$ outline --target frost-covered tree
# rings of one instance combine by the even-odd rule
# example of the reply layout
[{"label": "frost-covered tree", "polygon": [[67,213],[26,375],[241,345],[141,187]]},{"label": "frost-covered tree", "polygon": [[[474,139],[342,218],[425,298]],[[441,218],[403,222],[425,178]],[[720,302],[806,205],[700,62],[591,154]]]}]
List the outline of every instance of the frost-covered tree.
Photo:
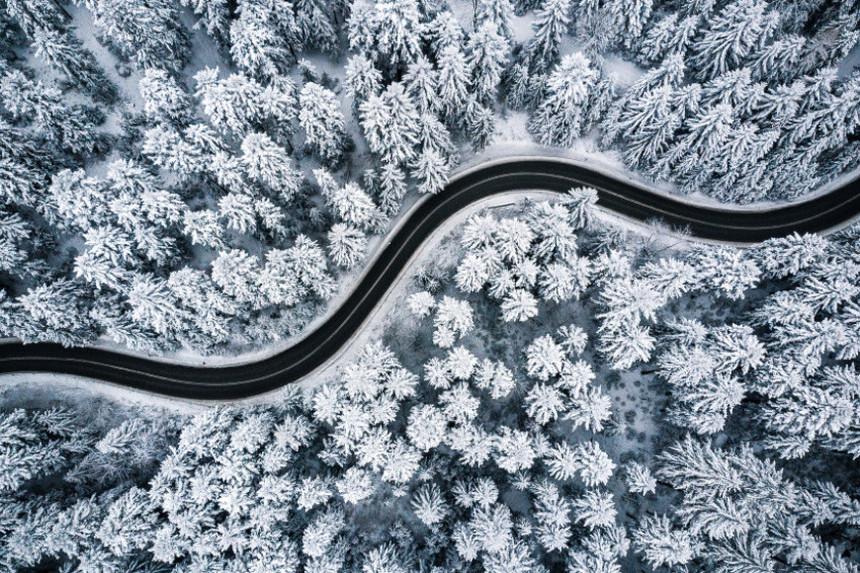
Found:
[{"label": "frost-covered tree", "polygon": [[[587,430],[595,432],[603,431],[612,416],[612,404],[610,396],[604,393],[599,387],[587,387],[573,395],[568,406],[568,412],[563,416],[565,420],[571,421],[574,428],[583,427]],[[561,383],[568,387],[572,387],[570,375],[563,373]],[[580,382],[573,387],[574,389],[583,387],[586,383]]]},{"label": "frost-covered tree", "polygon": [[299,122],[306,135],[306,142],[323,158],[327,160],[336,160],[342,153],[346,134],[344,129],[345,119],[334,93],[327,89],[310,81],[304,85],[299,96],[299,111],[298,116]]},{"label": "frost-covered tree", "polygon": [[478,151],[484,148],[491,142],[496,131],[495,115],[491,107],[483,105],[472,95],[469,98],[466,109],[466,133],[472,145],[473,150]]},{"label": "frost-covered tree", "polygon": [[222,290],[226,294],[234,298],[241,303],[247,303],[253,306],[258,306],[263,300],[256,283],[261,273],[259,262],[245,251],[238,249],[231,249],[220,253],[212,263],[212,269],[211,273],[212,279]]},{"label": "frost-covered tree", "polygon": [[46,31],[61,30],[63,26],[70,17],[60,4],[47,0],[12,0],[6,3],[6,12],[20,27],[28,37],[33,38],[40,31]]},{"label": "frost-covered tree", "polygon": [[692,43],[691,49],[693,53],[692,63],[701,79],[710,79],[739,65],[759,46],[761,46],[773,30],[769,25],[765,12],[768,7],[768,3],[755,0],[738,0],[728,4],[710,20],[708,29]]},{"label": "frost-covered tree", "polygon": [[174,77],[170,76],[165,70],[152,68],[146,70],[139,84],[140,93],[144,101],[144,111],[151,121],[162,121],[175,122],[179,124],[185,123],[189,118],[191,103],[189,96],[183,90]]},{"label": "frost-covered tree", "polygon": [[438,108],[448,122],[452,123],[464,117],[468,98],[469,69],[466,57],[457,45],[450,45],[443,48],[439,56],[437,78]]},{"label": "frost-covered tree", "polygon": [[512,65],[507,71],[503,79],[503,83],[505,94],[505,101],[512,109],[519,110],[528,108],[538,98],[540,90],[536,89],[537,85],[538,75],[530,75],[528,65],[524,62],[519,62]]},{"label": "frost-covered tree", "polygon": [[517,321],[518,322],[523,322],[538,315],[538,301],[529,291],[522,289],[514,289],[502,300],[501,307],[503,320],[507,322]]},{"label": "frost-covered tree", "polygon": [[617,34],[621,36],[623,44],[628,47],[634,47],[642,35],[652,11],[653,0],[611,0],[604,6],[605,17],[611,20],[611,26]]},{"label": "frost-covered tree", "polygon": [[345,85],[347,94],[353,98],[354,105],[358,105],[362,101],[366,100],[370,95],[378,93],[382,84],[382,74],[374,65],[373,60],[362,54],[357,54],[350,57],[345,68]]},{"label": "frost-covered tree", "polygon": [[150,275],[139,275],[132,280],[128,292],[128,302],[132,309],[131,316],[137,322],[162,335],[169,336],[176,331],[182,329],[189,319],[188,315],[179,307],[165,281]]},{"label": "frost-covered tree", "polygon": [[149,0],[144,3],[128,3],[117,0],[101,0],[92,3],[93,15],[93,23],[98,33],[123,56],[129,58],[141,69],[164,67],[174,70],[180,69],[186,60],[189,41],[186,33],[181,25],[177,6],[162,0]]},{"label": "frost-covered tree", "polygon": [[739,300],[743,298],[746,291],[754,287],[758,282],[760,275],[760,271],[754,258],[737,249],[730,249],[723,247],[703,247],[696,248],[688,260],[697,270],[697,276],[698,284],[732,300]]},{"label": "frost-covered tree", "polygon": [[586,490],[586,494],[582,497],[573,501],[574,512],[576,516],[576,520],[582,522],[588,529],[593,530],[597,528],[607,528],[613,525],[616,519],[617,511],[611,493],[597,489]]},{"label": "frost-covered tree", "polygon": [[633,543],[636,550],[644,555],[646,561],[653,567],[685,565],[694,559],[702,546],[690,532],[675,528],[665,515],[659,516],[646,516],[633,533]]},{"label": "frost-covered tree", "polygon": [[[295,60],[295,53],[292,43],[295,31],[291,6],[276,8],[261,0],[243,0],[238,3],[239,17],[231,22],[229,31],[230,53],[234,61],[241,69],[252,77],[263,78],[277,77],[287,69],[290,62]],[[283,14],[287,14],[287,21],[284,21]]]},{"label": "frost-covered tree", "polygon": [[560,389],[553,386],[540,383],[536,383],[529,391],[526,397],[526,412],[538,425],[544,425],[557,419],[565,410],[564,396]]},{"label": "frost-covered tree", "polygon": [[338,49],[338,35],[337,30],[339,15],[337,14],[341,9],[341,3],[328,3],[317,0],[296,0],[295,5],[295,23],[298,31],[297,35],[303,49],[316,48],[335,55]]},{"label": "frost-covered tree", "polygon": [[510,0],[479,0],[475,14],[475,30],[488,23],[492,24],[494,31],[509,39],[512,37],[511,20],[513,16],[513,7]]},{"label": "frost-covered tree", "polygon": [[429,451],[443,442],[448,425],[448,420],[439,408],[429,404],[415,407],[410,411],[406,433],[413,445],[422,451]]},{"label": "frost-covered tree", "polygon": [[552,67],[557,63],[559,56],[559,50],[562,38],[568,31],[570,23],[571,0],[549,0],[542,5],[536,14],[536,19],[533,25],[534,35],[528,47],[531,64],[533,69],[542,72]]},{"label": "frost-covered tree", "polygon": [[25,341],[48,341],[62,344],[66,346],[81,345],[91,342],[94,335],[91,322],[86,311],[87,305],[85,297],[78,285],[65,279],[61,279],[48,284],[43,284],[29,288],[25,293],[16,298],[16,302],[20,307],[20,311],[27,321],[16,332],[16,336]]},{"label": "frost-covered tree", "polygon": [[225,78],[219,79],[219,70],[215,68],[205,68],[194,76],[196,86],[195,95],[200,102],[202,109],[216,129],[240,138],[257,127],[272,126],[282,135],[289,135],[292,131],[291,122],[296,116],[297,103],[294,84],[287,78],[279,77],[265,86],[253,79],[241,73],[234,73]]},{"label": "frost-covered tree", "polygon": [[546,83],[546,95],[530,119],[529,127],[539,141],[546,145],[570,146],[574,140],[588,130],[596,120],[599,111],[601,95],[597,92],[607,87],[601,85],[601,72],[581,53],[577,52],[565,56],[560,63],[550,74]]},{"label": "frost-covered tree", "polygon": [[401,202],[407,191],[406,175],[398,165],[391,163],[386,163],[381,168],[378,174],[378,180],[377,185],[380,198],[380,208],[387,214],[394,214],[400,209]]},{"label": "frost-covered tree", "polygon": [[228,38],[229,30],[229,21],[230,11],[228,6],[226,0],[182,0],[180,4],[189,8],[201,18],[194,27],[204,27],[206,32],[222,42]]},{"label": "frost-covered tree", "polygon": [[334,280],[328,272],[327,259],[323,250],[317,243],[303,235],[299,235],[291,247],[284,249],[270,249],[265,256],[265,265],[260,276],[260,287],[272,304],[295,305],[311,295],[324,300],[331,296],[335,288]]},{"label": "frost-covered tree", "polygon": [[218,210],[219,214],[224,220],[227,228],[242,233],[249,233],[257,230],[257,218],[252,197],[239,193],[228,193],[220,198],[218,202]]},{"label": "frost-covered tree", "polygon": [[795,233],[786,237],[771,239],[760,244],[756,249],[755,259],[764,276],[776,278],[784,278],[797,275],[823,256],[827,249],[827,242],[819,236],[814,234],[808,234],[800,235]]},{"label": "frost-covered tree", "polygon": [[528,433],[502,426],[495,437],[494,447],[496,464],[502,469],[511,474],[530,469],[535,461],[536,456],[532,438]]},{"label": "frost-covered tree", "polygon": [[334,189],[331,193],[326,193],[326,202],[339,219],[356,227],[366,229],[374,227],[380,221],[380,214],[372,199],[363,189],[353,182],[349,182],[341,187]]},{"label": "frost-covered tree", "polygon": [[440,152],[435,149],[425,147],[418,155],[411,165],[412,169],[411,173],[413,178],[417,179],[419,182],[418,188],[420,192],[433,194],[441,191],[447,183],[450,170],[450,165],[447,159]]},{"label": "frost-covered tree", "polygon": [[647,495],[656,491],[657,483],[650,470],[645,466],[637,462],[629,462],[624,466],[629,491],[643,495]]},{"label": "frost-covered tree", "polygon": [[340,223],[336,223],[331,229],[328,234],[328,250],[333,262],[338,265],[348,269],[354,267],[363,258],[367,245],[367,239],[363,232],[346,224]]},{"label": "frost-covered tree", "polygon": [[463,258],[457,268],[455,279],[458,288],[465,292],[477,292],[481,290],[489,278],[490,274],[490,269],[487,260],[478,255],[470,253]]},{"label": "frost-covered tree", "polygon": [[293,167],[291,159],[284,149],[277,145],[265,133],[250,133],[243,140],[241,145],[242,155],[241,160],[249,178],[256,180],[278,194],[283,201],[289,201],[298,190],[300,176]]},{"label": "frost-covered tree", "polygon": [[408,94],[413,98],[422,114],[426,114],[430,110],[435,110],[439,103],[437,98],[438,82],[438,73],[433,64],[425,56],[421,55],[415,61],[410,64],[406,73],[403,79]]},{"label": "frost-covered tree", "polygon": [[628,368],[637,361],[648,361],[655,346],[655,340],[648,327],[636,324],[631,321],[624,321],[601,332],[599,348],[611,362],[613,368],[621,370]]},{"label": "frost-covered tree", "polygon": [[209,210],[202,210],[200,211],[186,211],[183,220],[183,233],[191,239],[192,244],[196,244],[215,249],[223,248],[225,239],[224,230],[220,223],[216,212]]},{"label": "frost-covered tree", "polygon": [[372,95],[359,106],[361,126],[370,149],[388,163],[398,164],[410,161],[415,155],[415,146],[418,141],[419,117],[418,110],[400,82],[391,83],[380,95]]},{"label": "frost-covered tree", "polygon": [[560,373],[565,364],[565,356],[562,347],[549,335],[545,335],[535,339],[528,347],[526,351],[527,359],[527,366],[529,375],[535,377],[540,380],[546,381]]},{"label": "frost-covered tree", "polygon": [[350,48],[356,51],[363,52],[374,59],[379,64],[390,69],[401,69],[410,63],[421,51],[421,32],[423,27],[419,6],[415,0],[391,0],[384,2],[371,4],[362,2],[356,3],[352,8],[347,25]]},{"label": "frost-covered tree", "polygon": [[429,37],[430,41],[432,54],[438,58],[444,49],[450,47],[462,47],[465,37],[465,32],[459,20],[452,10],[448,9],[442,9],[435,13],[430,21],[426,24],[425,35]]},{"label": "frost-covered tree", "polygon": [[447,296],[443,296],[441,300],[437,302],[434,320],[434,343],[443,348],[450,348],[456,339],[462,337],[474,328],[473,310],[467,301]]},{"label": "frost-covered tree", "polygon": [[[108,192],[102,181],[87,177],[84,170],[71,170],[65,169],[55,174],[48,191],[52,205],[60,219],[65,221],[65,225],[78,227],[83,230],[107,224],[110,220],[111,213],[108,201]],[[19,202],[26,205],[29,201],[21,200]]]},{"label": "frost-covered tree", "polygon": [[408,304],[411,312],[419,318],[428,317],[435,307],[436,303],[435,299],[432,294],[426,291],[420,291],[411,295],[408,300]]},{"label": "frost-covered tree", "polygon": [[412,506],[415,514],[423,524],[431,528],[441,523],[446,517],[448,513],[448,506],[438,486],[434,484],[422,486],[413,497]]},{"label": "frost-covered tree", "polygon": [[72,84],[89,93],[106,100],[110,100],[115,96],[116,88],[107,78],[92,53],[84,47],[80,41],[71,33],[49,28],[38,28],[33,34],[32,41],[36,56],[43,60],[63,74]]},{"label": "frost-covered tree", "polygon": [[651,62],[660,62],[669,55],[686,53],[691,41],[698,29],[701,20],[699,16],[693,15],[683,17],[676,13],[671,13],[662,17],[646,30],[637,47],[641,57]]},{"label": "frost-covered tree", "polygon": [[94,114],[83,105],[70,105],[63,101],[59,90],[38,80],[34,81],[17,69],[9,69],[0,80],[0,99],[13,120],[31,125],[39,135],[62,150],[75,154],[85,154],[94,152],[98,148],[99,142],[95,130]]}]

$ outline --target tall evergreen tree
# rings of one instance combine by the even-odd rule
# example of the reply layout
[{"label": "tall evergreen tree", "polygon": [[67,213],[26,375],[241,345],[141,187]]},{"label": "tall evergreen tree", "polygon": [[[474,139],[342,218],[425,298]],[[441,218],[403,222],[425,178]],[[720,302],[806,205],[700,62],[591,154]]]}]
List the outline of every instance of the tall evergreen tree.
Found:
[{"label": "tall evergreen tree", "polygon": [[305,131],[307,143],[314,148],[321,157],[327,160],[337,160],[342,154],[346,134],[344,129],[345,119],[334,93],[327,89],[314,83],[310,82],[304,85],[299,96],[299,102],[300,110],[298,115],[299,123]]},{"label": "tall evergreen tree", "polygon": [[594,114],[592,110],[596,97],[594,91],[599,84],[600,73],[582,53],[574,53],[564,57],[559,65],[550,75],[547,82],[547,95],[532,116],[529,123],[530,129],[542,144],[551,145],[570,146],[576,138],[580,136],[592,126]]},{"label": "tall evergreen tree", "polygon": [[40,28],[34,32],[32,40],[36,56],[42,59],[59,71],[75,86],[93,95],[106,100],[111,100],[115,96],[116,88],[107,78],[90,51],[84,48],[81,42],[69,31]]},{"label": "tall evergreen tree", "polygon": [[568,31],[570,23],[570,0],[547,0],[536,13],[537,17],[534,25],[534,35],[528,47],[532,71],[542,72],[551,68],[558,62],[560,45],[562,38]]}]

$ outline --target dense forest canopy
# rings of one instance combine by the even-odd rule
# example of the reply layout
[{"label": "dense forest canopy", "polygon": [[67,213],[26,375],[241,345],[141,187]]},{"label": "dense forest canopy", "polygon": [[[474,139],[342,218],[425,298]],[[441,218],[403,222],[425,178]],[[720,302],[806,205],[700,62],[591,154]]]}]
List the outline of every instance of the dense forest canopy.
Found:
[{"label": "dense forest canopy", "polygon": [[509,0],[435,1],[204,0],[196,2],[103,0],[66,4],[51,0],[5,0],[0,11],[0,194],[2,335],[77,345],[106,341],[147,352],[235,353],[299,334],[361,262],[411,193],[438,193],[463,157],[494,143],[501,124],[521,115],[536,144],[566,147],[589,141],[644,176],[736,203],[797,198],[856,166],[860,120],[860,76],[853,70],[859,37],[857,3],[822,1]]},{"label": "dense forest canopy", "polygon": [[406,570],[503,573],[655,571],[857,573],[860,552],[860,476],[860,374],[857,370],[858,307],[856,230],[826,238],[796,235],[744,250],[669,242],[608,227],[594,207],[595,191],[577,188],[562,203],[533,202],[476,214],[454,235],[454,260],[430,263],[417,274],[397,304],[407,308],[377,341],[365,345],[330,381],[275,395],[267,406],[209,407],[196,416],[106,404],[61,404],[12,409],[23,393],[12,392],[0,419],[0,563],[14,571],[252,571],[401,572]]},{"label": "dense forest canopy", "polygon": [[[746,248],[700,244],[656,224],[632,231],[596,210],[596,191],[578,187],[557,201],[528,200],[475,212],[419,262],[408,285],[392,294],[389,320],[333,374],[263,399],[264,405],[200,406],[196,415],[102,399],[52,399],[45,384],[5,384],[0,391],[0,569],[18,572],[546,573],[689,572],[746,573],[860,573],[860,240],[856,226],[825,236],[793,235]],[[362,267],[382,236],[416,195],[440,192],[461,162],[503,146],[500,132],[520,125],[539,148],[585,149],[619,161],[634,174],[733,204],[794,200],[857,167],[860,130],[859,3],[822,0],[237,0],[80,0],[1,0],[0,19],[0,332],[4,337],[78,345],[109,343],[151,353],[235,354],[300,334]]]}]

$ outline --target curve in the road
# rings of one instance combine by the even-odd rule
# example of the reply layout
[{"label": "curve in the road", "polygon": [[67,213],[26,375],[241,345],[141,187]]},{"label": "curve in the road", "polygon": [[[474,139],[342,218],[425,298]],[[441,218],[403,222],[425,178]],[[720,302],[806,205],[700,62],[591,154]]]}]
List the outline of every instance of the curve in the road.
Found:
[{"label": "curve in the road", "polygon": [[589,186],[598,190],[598,205],[623,216],[641,221],[659,219],[674,227],[687,227],[694,237],[737,243],[751,243],[796,232],[820,232],[839,226],[860,213],[860,180],[856,179],[806,202],[762,211],[732,210],[694,205],[574,163],[559,159],[519,159],[474,169],[454,180],[439,194],[421,202],[390,237],[350,296],[323,323],[294,345],[275,355],[256,362],[222,367],[201,367],[164,362],[95,348],[66,348],[53,344],[25,345],[14,343],[0,345],[0,373],[43,372],[78,375],[169,396],[201,400],[231,400],[261,394],[298,380],[326,362],[355,334],[424,241],[449,217],[470,204],[493,195],[518,190],[543,190],[563,193],[575,186]]}]

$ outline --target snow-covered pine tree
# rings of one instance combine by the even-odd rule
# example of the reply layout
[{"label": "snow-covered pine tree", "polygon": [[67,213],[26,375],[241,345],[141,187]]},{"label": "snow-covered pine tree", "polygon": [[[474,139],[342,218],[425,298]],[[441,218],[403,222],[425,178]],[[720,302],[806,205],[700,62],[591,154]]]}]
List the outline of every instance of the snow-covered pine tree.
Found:
[{"label": "snow-covered pine tree", "polygon": [[595,92],[600,80],[600,72],[584,54],[577,52],[565,56],[559,65],[550,73],[546,85],[546,96],[539,104],[529,121],[529,127],[539,142],[545,145],[569,146],[592,126],[592,108],[597,98]]},{"label": "snow-covered pine tree", "polygon": [[68,12],[59,4],[50,0],[10,0],[5,7],[8,14],[31,40],[41,31],[60,31],[71,18]]},{"label": "snow-covered pine tree", "polygon": [[671,566],[682,566],[693,560],[701,549],[701,543],[687,530],[674,527],[666,515],[645,516],[633,533],[633,545],[638,552],[644,555],[645,559],[652,567]]},{"label": "snow-covered pine tree", "polygon": [[553,67],[559,61],[559,50],[562,38],[569,31],[571,4],[570,0],[546,0],[536,12],[536,19],[533,25],[534,35],[528,46],[528,53],[532,70],[541,73]]},{"label": "snow-covered pine tree", "polygon": [[357,107],[361,102],[365,100],[371,95],[378,93],[382,84],[382,74],[375,66],[372,60],[363,54],[354,54],[348,60],[345,69],[346,76],[344,81],[347,94],[353,98],[353,105]]},{"label": "snow-covered pine tree", "polygon": [[425,31],[425,36],[429,38],[431,49],[431,54],[438,59],[444,49],[450,47],[462,48],[465,37],[465,32],[457,16],[450,9],[444,8],[434,14],[431,20],[426,24]]},{"label": "snow-covered pine tree", "polygon": [[454,125],[465,116],[468,99],[469,68],[465,56],[459,46],[453,44],[444,47],[439,55],[437,78],[437,95],[439,99],[439,109],[446,122],[450,125]]},{"label": "snow-covered pine tree", "polygon": [[340,1],[330,3],[317,0],[295,0],[295,24],[297,31],[297,38],[303,49],[316,48],[331,54],[336,54],[338,49],[338,37],[336,17],[335,13],[340,10],[340,5],[345,3]]},{"label": "snow-covered pine tree", "polygon": [[359,106],[361,126],[371,151],[381,157],[383,161],[395,164],[400,164],[412,160],[416,153],[415,146],[418,141],[419,117],[418,110],[400,82],[391,83],[380,95],[372,95]]},{"label": "snow-covered pine tree", "polygon": [[360,262],[364,255],[367,245],[367,239],[363,232],[347,224],[341,223],[336,223],[331,229],[328,234],[328,250],[333,262],[338,265],[348,269],[353,267]]},{"label": "snow-covered pine tree", "polygon": [[474,92],[479,102],[484,103],[489,103],[495,100],[509,51],[509,45],[505,37],[498,29],[497,25],[490,20],[481,24],[479,28],[470,36],[468,43],[468,64],[471,70],[472,84]]},{"label": "snow-covered pine tree", "polygon": [[94,96],[110,102],[116,95],[116,88],[105,75],[92,53],[84,47],[80,41],[71,33],[49,28],[39,28],[33,34],[32,43],[36,56],[42,59],[59,71],[75,86]]},{"label": "snow-covered pine tree", "polygon": [[241,145],[242,155],[241,160],[250,179],[255,180],[275,192],[282,201],[289,202],[298,191],[300,177],[293,167],[290,157],[285,150],[273,142],[269,136],[264,133],[249,133],[243,140]]},{"label": "snow-covered pine tree", "polygon": [[679,13],[673,12],[664,16],[647,30],[637,47],[640,57],[651,63],[661,62],[668,56],[676,54],[685,54],[700,24],[701,20],[699,16],[680,17]]},{"label": "snow-covered pine tree", "polygon": [[212,36],[220,44],[226,43],[228,39],[230,10],[227,4],[227,0],[180,0],[181,5],[191,9],[196,15],[200,16],[200,20],[195,24],[195,27],[204,27],[207,33]]},{"label": "snow-covered pine tree", "polygon": [[403,80],[409,95],[413,98],[422,114],[426,114],[430,110],[436,111],[439,104],[437,93],[438,87],[438,73],[431,62],[423,55],[419,55],[409,66]]},{"label": "snow-covered pine tree", "polygon": [[249,304],[252,308],[261,306],[264,300],[257,283],[261,274],[259,261],[244,250],[235,249],[220,252],[218,256],[212,263],[211,274],[212,279],[224,293],[233,298],[241,304]]},{"label": "snow-covered pine tree", "polygon": [[190,97],[181,87],[175,78],[170,75],[166,70],[151,68],[146,70],[139,84],[139,89],[144,105],[144,112],[150,120],[156,122],[160,121],[173,123],[179,126],[186,124],[190,118],[192,110]]},{"label": "snow-covered pine tree", "polygon": [[329,90],[312,82],[308,82],[302,88],[299,98],[299,111],[298,115],[299,123],[305,132],[307,142],[319,156],[328,161],[335,161],[342,155],[346,134],[344,129],[345,119],[335,94]]},{"label": "snow-covered pine tree", "polygon": [[13,120],[25,124],[29,123],[36,132],[58,148],[76,154],[92,153],[97,147],[99,142],[95,132],[94,115],[89,109],[81,105],[70,105],[63,101],[61,92],[56,88],[39,80],[31,80],[22,71],[9,68],[0,80],[0,99]]},{"label": "snow-covered pine tree", "polygon": [[419,181],[418,190],[423,193],[437,193],[443,189],[447,183],[450,170],[450,166],[447,160],[438,150],[425,147],[411,165],[411,176]]},{"label": "snow-covered pine tree", "polygon": [[376,185],[380,204],[380,209],[387,215],[392,215],[400,209],[401,202],[407,191],[406,175],[403,170],[398,165],[390,163],[385,163],[380,168]]},{"label": "snow-covered pine tree", "polygon": [[295,41],[296,30],[292,3],[281,5],[270,4],[264,0],[239,0],[237,11],[240,16],[232,21],[229,32],[230,46],[230,53],[234,62],[246,73],[252,77],[264,79],[276,77],[286,71],[290,63],[296,60]]},{"label": "snow-covered pine tree", "polygon": [[764,44],[773,30],[768,24],[766,13],[769,4],[760,0],[736,0],[724,6],[715,16],[710,18],[708,28],[693,41],[691,48],[693,55],[690,63],[697,71],[697,77],[704,81],[715,77],[738,66],[760,46]]},{"label": "snow-covered pine tree", "polygon": [[403,69],[421,53],[421,33],[423,28],[419,6],[417,0],[389,0],[375,4],[358,2],[353,6],[347,24],[349,44],[351,49],[366,54],[384,69],[391,71]]},{"label": "snow-covered pine tree", "polygon": [[164,0],[150,0],[146,4],[125,2],[121,0],[100,0],[91,4],[93,12],[93,23],[98,33],[123,56],[130,59],[141,69],[153,67],[178,71],[185,63],[190,42],[179,17],[178,7]]},{"label": "snow-covered pine tree", "polygon": [[603,7],[605,17],[612,21],[611,27],[620,38],[622,44],[627,48],[631,48],[637,45],[644,31],[652,11],[653,0],[609,0]]},{"label": "snow-covered pine tree", "polygon": [[511,26],[511,20],[513,16],[513,7],[510,0],[479,0],[475,14],[475,20],[474,27],[476,30],[488,23],[492,24],[493,30],[510,40],[513,34]]}]

